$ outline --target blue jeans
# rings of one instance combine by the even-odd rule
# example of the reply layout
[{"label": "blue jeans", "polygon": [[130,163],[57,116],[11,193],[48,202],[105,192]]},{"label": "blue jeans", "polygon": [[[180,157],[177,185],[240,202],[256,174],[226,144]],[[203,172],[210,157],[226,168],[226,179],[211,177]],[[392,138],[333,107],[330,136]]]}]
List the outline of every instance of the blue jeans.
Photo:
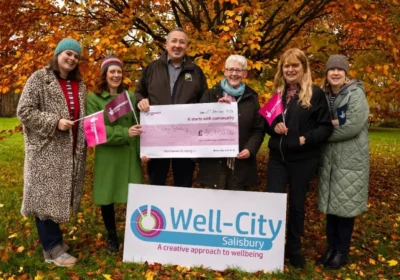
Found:
[{"label": "blue jeans", "polygon": [[63,244],[62,233],[60,229],[59,224],[51,220],[40,220],[37,216],[36,218],[36,224],[40,241],[44,251],[49,251],[58,245],[62,245]]}]

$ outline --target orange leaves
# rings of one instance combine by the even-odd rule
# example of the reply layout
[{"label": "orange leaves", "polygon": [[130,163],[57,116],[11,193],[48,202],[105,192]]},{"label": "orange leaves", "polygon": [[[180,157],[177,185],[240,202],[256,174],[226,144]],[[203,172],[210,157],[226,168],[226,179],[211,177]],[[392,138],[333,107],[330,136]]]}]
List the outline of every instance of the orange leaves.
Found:
[{"label": "orange leaves", "polygon": [[322,269],[321,266],[315,266],[314,269],[316,272],[321,273],[322,273]]},{"label": "orange leaves", "polygon": [[[0,178],[10,170],[18,169],[18,174],[6,181],[19,180],[16,188],[7,188],[5,197],[0,192],[1,202],[0,208],[2,225],[5,229],[0,237],[4,237],[0,245],[0,279],[108,279],[118,280],[125,279],[145,279],[153,276],[153,280],[180,279],[325,279],[399,279],[398,233],[400,221],[400,209],[398,193],[400,170],[394,160],[399,156],[399,130],[371,130],[370,134],[371,143],[371,180],[369,198],[369,210],[364,215],[357,216],[348,265],[339,270],[327,270],[320,266],[313,265],[317,256],[325,247],[325,216],[321,214],[316,206],[317,196],[317,185],[313,181],[307,200],[307,204],[304,241],[304,250],[307,257],[307,268],[302,272],[286,265],[283,274],[267,273],[261,272],[251,273],[230,269],[223,271],[214,271],[200,267],[189,268],[180,266],[165,266],[157,264],[122,263],[122,252],[112,256],[107,255],[106,244],[106,232],[100,216],[99,207],[93,207],[91,196],[91,182],[86,181],[81,209],[85,223],[78,223],[74,220],[61,226],[66,235],[64,240],[71,248],[71,254],[79,257],[79,263],[72,269],[55,268],[44,264],[36,233],[26,233],[27,223],[33,223],[30,227],[34,227],[34,219],[19,216],[20,204],[16,203],[21,195],[22,170],[23,152],[20,141],[14,144],[20,148],[13,156],[21,153],[22,158],[12,158],[7,164],[2,166]],[[262,152],[257,155],[259,167],[264,168],[260,173],[260,189],[265,187],[266,165],[268,151],[264,143]],[[197,63],[212,73],[218,67],[200,58]],[[125,212],[121,206],[116,213],[120,213],[118,225],[119,234],[123,234],[123,217]],[[371,64],[372,72],[382,72],[385,64],[380,64],[379,70]],[[271,91],[263,90],[259,95],[260,100],[269,97],[266,93]],[[264,80],[261,86],[272,85],[272,78]],[[0,156],[4,150],[3,141],[0,145]],[[21,254],[17,251],[21,246],[25,247]],[[15,238],[7,238],[15,233],[19,233]],[[88,173],[92,161],[88,161]],[[78,240],[72,241],[72,236],[76,236]],[[388,65],[391,72],[392,65]]]},{"label": "orange leaves", "polygon": [[128,77],[124,77],[123,82],[123,83],[128,84],[132,83],[132,80]]},{"label": "orange leaves", "polygon": [[225,2],[233,4],[239,5],[239,4],[238,0],[218,0],[218,1],[221,5]]},{"label": "orange leaves", "polygon": [[250,61],[249,60],[248,65],[250,68],[251,69],[255,69],[259,71],[263,68],[264,68],[264,64],[263,61],[258,61],[252,62],[254,61]]},{"label": "orange leaves", "polygon": [[145,278],[147,280],[153,280],[153,279],[156,274],[155,272],[149,269],[146,271]]},{"label": "orange leaves", "polygon": [[9,260],[9,256],[6,250],[7,249],[4,249],[0,251],[0,260],[4,262],[8,260]]},{"label": "orange leaves", "polygon": [[193,270],[189,267],[177,265],[169,266],[164,266],[158,263],[150,264],[146,263],[144,264],[145,268],[145,272],[141,278],[148,280],[159,279],[205,279],[210,277],[206,275],[213,275],[212,279],[218,279],[218,277],[223,280],[221,272],[208,271],[201,267],[199,272],[199,267]]},{"label": "orange leaves", "polygon": [[235,12],[231,10],[227,10],[226,12],[225,10],[225,15],[229,16],[230,17],[234,16],[235,14]]},{"label": "orange leaves", "polygon": [[85,222],[84,218],[83,213],[79,212],[77,215],[77,219],[78,223],[85,223]]},{"label": "orange leaves", "polygon": [[9,92],[10,90],[10,88],[5,86],[5,88],[4,86],[1,90],[1,93],[5,94]]},{"label": "orange leaves", "polygon": [[23,246],[19,246],[16,251],[19,253],[23,252],[25,249],[25,247]]},{"label": "orange leaves", "polygon": [[228,26],[220,26],[219,28],[221,29],[219,30],[228,31],[230,30],[230,27]]},{"label": "orange leaves", "polygon": [[7,237],[10,239],[18,237],[18,234],[16,233],[14,233],[9,236]]},{"label": "orange leaves", "polygon": [[261,46],[258,44],[251,44],[250,47],[252,50],[261,50]]}]

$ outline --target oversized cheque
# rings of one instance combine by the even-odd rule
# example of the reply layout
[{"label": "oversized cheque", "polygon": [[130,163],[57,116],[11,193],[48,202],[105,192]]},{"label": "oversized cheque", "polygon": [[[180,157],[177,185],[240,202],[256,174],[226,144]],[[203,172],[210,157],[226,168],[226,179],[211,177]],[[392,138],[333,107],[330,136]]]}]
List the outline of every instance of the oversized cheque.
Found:
[{"label": "oversized cheque", "polygon": [[140,145],[141,156],[146,156],[150,158],[187,158],[216,157],[236,157],[239,152],[238,143],[238,118],[237,103],[204,103],[202,104],[164,105],[150,107],[150,111],[146,113],[141,112],[140,118],[143,132],[141,136],[141,147]]}]

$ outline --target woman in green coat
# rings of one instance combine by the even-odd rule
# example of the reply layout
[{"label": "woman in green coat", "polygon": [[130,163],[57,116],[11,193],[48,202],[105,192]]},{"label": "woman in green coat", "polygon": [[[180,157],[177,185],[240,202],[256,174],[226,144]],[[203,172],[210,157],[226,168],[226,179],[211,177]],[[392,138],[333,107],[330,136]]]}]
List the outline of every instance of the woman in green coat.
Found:
[{"label": "woman in green coat", "polygon": [[[108,252],[113,253],[118,252],[119,248],[116,227],[114,207],[114,203],[126,203],[128,195],[128,183],[142,183],[142,174],[139,149],[139,136],[141,133],[141,128],[136,119],[138,112],[131,112],[123,116],[111,123],[108,118],[105,111],[105,106],[119,94],[125,92],[122,84],[123,74],[123,66],[121,61],[115,56],[108,56],[103,61],[101,67],[101,81],[98,88],[98,93],[88,95],[86,106],[87,116],[104,109],[104,120],[106,128],[107,142],[103,144],[96,146],[95,150],[94,167],[94,178],[93,197],[94,203],[101,206],[101,213],[108,235]],[[129,93],[132,104],[136,104],[134,94]]]},{"label": "woman in green coat", "polygon": [[328,245],[325,254],[317,260],[317,264],[323,264],[326,268],[337,269],[346,264],[355,220],[356,216],[367,210],[369,175],[369,146],[367,122],[369,110],[364,87],[360,81],[348,79],[348,65],[345,57],[340,55],[331,55],[326,64],[326,75],[323,86],[330,108],[334,130],[323,150],[319,171],[319,209],[326,214],[326,232]]}]

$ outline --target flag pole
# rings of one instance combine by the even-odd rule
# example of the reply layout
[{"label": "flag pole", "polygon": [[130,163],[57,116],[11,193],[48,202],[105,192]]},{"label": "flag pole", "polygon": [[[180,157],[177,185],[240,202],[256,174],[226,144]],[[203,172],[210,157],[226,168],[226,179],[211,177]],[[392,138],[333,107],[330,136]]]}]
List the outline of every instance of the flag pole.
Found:
[{"label": "flag pole", "polygon": [[134,110],[132,103],[130,99],[130,97],[127,90],[125,90],[125,93],[127,98],[132,111],[137,124],[139,125],[139,122],[137,116],[135,112],[135,108]]},{"label": "flag pole", "polygon": [[73,121],[74,123],[84,119],[85,118],[87,117],[83,117],[81,118],[80,118],[76,120]]},{"label": "flag pole", "polygon": [[[286,127],[285,120],[285,112],[286,111],[282,110],[282,113],[281,113],[283,121],[283,123]],[[279,93],[282,109],[283,107],[283,103],[282,96],[280,90],[278,90],[278,95]]]},{"label": "flag pole", "polygon": [[91,116],[100,112],[103,112],[105,110],[101,110],[99,111],[94,113],[83,117],[78,119],[72,122],[76,122],[82,120]]}]

